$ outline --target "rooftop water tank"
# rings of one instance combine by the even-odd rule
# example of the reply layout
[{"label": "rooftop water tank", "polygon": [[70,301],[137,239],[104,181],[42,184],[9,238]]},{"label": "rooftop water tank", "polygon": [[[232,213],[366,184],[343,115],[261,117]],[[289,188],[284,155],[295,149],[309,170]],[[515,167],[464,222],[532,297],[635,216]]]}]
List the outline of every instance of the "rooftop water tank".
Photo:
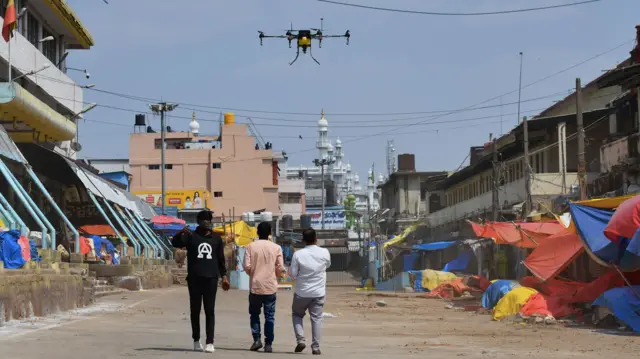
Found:
[{"label": "rooftop water tank", "polygon": [[302,229],[306,229],[311,228],[311,216],[306,214],[304,214],[300,216],[300,226]]},{"label": "rooftop water tank", "polygon": [[234,123],[234,114],[230,112],[228,112],[224,114],[224,124],[227,125],[233,125]]},{"label": "rooftop water tank", "polygon": [[287,231],[289,231],[293,229],[293,217],[290,215],[283,215],[282,219],[281,220],[281,226],[282,230]]},{"label": "rooftop water tank", "polygon": [[260,221],[263,222],[270,222],[274,219],[273,218],[272,212],[262,212],[260,216]]}]

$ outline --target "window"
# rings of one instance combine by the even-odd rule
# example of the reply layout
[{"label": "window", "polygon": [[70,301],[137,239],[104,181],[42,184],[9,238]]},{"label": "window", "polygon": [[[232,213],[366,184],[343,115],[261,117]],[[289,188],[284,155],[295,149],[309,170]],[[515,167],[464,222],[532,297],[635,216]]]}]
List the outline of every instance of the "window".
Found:
[{"label": "window", "polygon": [[301,194],[299,193],[280,193],[279,196],[279,202],[282,204],[297,204],[301,203]]},{"label": "window", "polygon": [[223,192],[219,191],[220,192],[214,192],[214,198],[219,198],[223,197]]},{"label": "window", "polygon": [[52,63],[57,64],[57,48],[58,42],[56,36],[48,30],[43,26],[42,31],[42,38],[45,38],[49,36],[53,36],[53,40],[42,42],[42,51],[43,55],[49,59]]},{"label": "window", "polygon": [[148,169],[151,170],[160,170],[160,165],[148,165]]},{"label": "window", "polygon": [[212,166],[213,169],[221,169],[221,163],[213,163]]},{"label": "window", "polygon": [[171,170],[173,169],[173,165],[171,164],[165,164],[165,169]]},{"label": "window", "polygon": [[33,14],[29,13],[27,15],[27,40],[32,44],[38,48],[39,43],[40,31],[40,22]]}]

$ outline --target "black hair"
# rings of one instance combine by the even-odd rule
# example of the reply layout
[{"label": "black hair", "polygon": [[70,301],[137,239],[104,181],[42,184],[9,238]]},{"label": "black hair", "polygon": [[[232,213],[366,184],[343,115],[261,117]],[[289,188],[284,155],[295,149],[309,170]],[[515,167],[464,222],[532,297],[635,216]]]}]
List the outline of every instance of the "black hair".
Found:
[{"label": "black hair", "polygon": [[302,234],[303,236],[303,242],[308,245],[312,245],[312,244],[316,243],[317,239],[316,231],[312,228],[309,228],[304,230]]},{"label": "black hair", "polygon": [[199,222],[205,220],[209,220],[209,221],[213,220],[213,214],[211,211],[207,210],[203,210],[197,213],[197,221]]},{"label": "black hair", "polygon": [[262,222],[258,224],[257,231],[258,235],[260,239],[268,239],[268,236],[271,235],[271,224],[268,222]]}]

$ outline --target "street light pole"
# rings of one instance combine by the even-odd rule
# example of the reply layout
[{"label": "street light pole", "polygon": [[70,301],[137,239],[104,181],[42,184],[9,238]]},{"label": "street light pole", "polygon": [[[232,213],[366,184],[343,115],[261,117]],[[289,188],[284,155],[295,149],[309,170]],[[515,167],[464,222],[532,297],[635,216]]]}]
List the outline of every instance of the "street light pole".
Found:
[{"label": "street light pole", "polygon": [[332,164],[336,161],[332,158],[325,158],[321,159],[316,159],[312,162],[317,166],[321,166],[321,202],[322,200],[321,209],[321,229],[324,230],[325,228],[325,186],[324,171],[324,167]]},{"label": "street light pole", "polygon": [[165,122],[165,113],[172,111],[179,105],[177,104],[172,104],[164,102],[149,105],[150,109],[155,113],[159,113],[161,117],[161,199],[162,197],[161,206],[161,211],[164,216],[165,214],[166,192],[165,169],[165,133],[166,129]]}]

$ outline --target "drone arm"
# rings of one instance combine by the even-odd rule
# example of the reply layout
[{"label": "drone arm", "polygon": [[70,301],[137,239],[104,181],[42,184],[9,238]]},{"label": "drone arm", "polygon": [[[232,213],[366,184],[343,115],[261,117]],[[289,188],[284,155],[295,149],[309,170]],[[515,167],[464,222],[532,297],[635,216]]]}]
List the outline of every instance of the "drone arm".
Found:
[{"label": "drone arm", "polygon": [[290,62],[290,65],[294,65],[292,64],[295,63],[299,56],[299,47],[297,47],[296,56],[293,61]]}]

